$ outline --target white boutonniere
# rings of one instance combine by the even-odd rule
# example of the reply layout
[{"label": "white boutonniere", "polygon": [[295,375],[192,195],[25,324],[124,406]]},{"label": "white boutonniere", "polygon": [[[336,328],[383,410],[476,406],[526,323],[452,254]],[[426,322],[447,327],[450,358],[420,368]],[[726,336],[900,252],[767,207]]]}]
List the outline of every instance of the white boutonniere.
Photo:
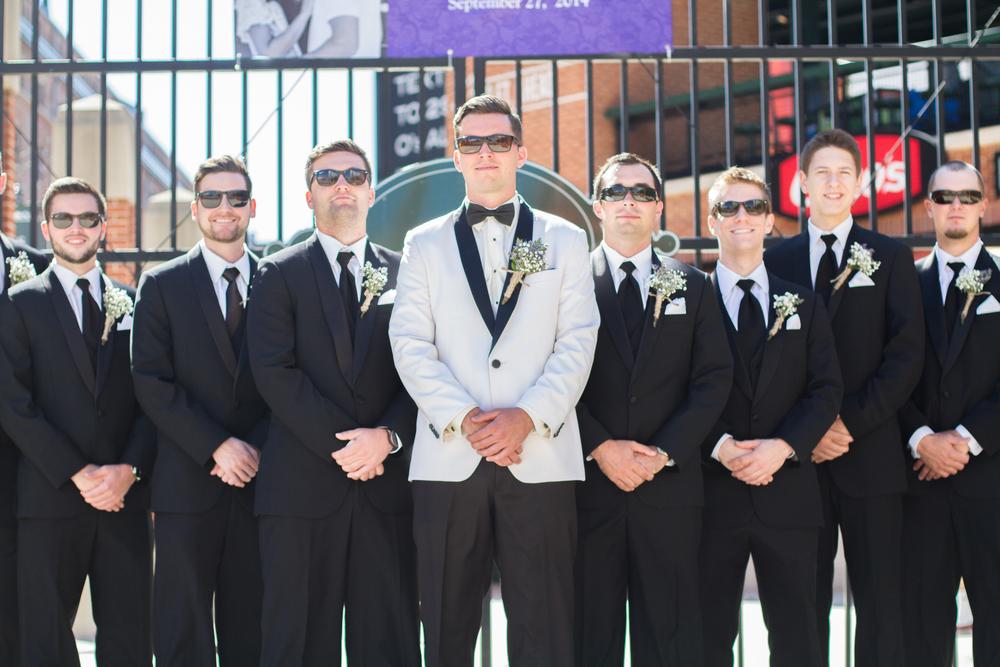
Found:
[{"label": "white boutonniere", "polygon": [[653,314],[653,326],[655,327],[661,314],[663,305],[665,301],[669,303],[677,292],[686,290],[686,279],[681,271],[669,269],[661,264],[650,277],[648,294],[656,299]]},{"label": "white boutonniere", "polygon": [[832,280],[834,292],[841,288],[848,279],[853,271],[857,271],[870,278],[875,271],[880,267],[881,262],[873,259],[873,250],[870,248],[858,242],[854,242],[851,247],[849,256],[844,269],[836,278]]},{"label": "white boutonniere", "polygon": [[33,265],[27,255],[24,251],[19,251],[15,257],[7,257],[6,262],[9,268],[10,287],[35,277],[37,274]]},{"label": "white boutonniere", "polygon": [[785,321],[797,313],[798,306],[803,303],[804,299],[800,296],[791,292],[785,292],[784,294],[778,295],[774,295],[773,300],[776,317],[775,321],[769,332],[768,339],[773,338],[782,327]]},{"label": "white boutonniere", "polygon": [[360,309],[360,316],[363,317],[369,309],[373,300],[377,299],[384,289],[388,281],[388,271],[387,267],[382,267],[376,268],[367,260],[362,268],[364,299]]},{"label": "white boutonniere", "polygon": [[504,272],[512,274],[508,286],[503,295],[501,303],[506,304],[512,296],[517,286],[522,283],[526,276],[546,270],[545,256],[548,246],[540,239],[529,241],[516,239],[510,253],[509,266]]},{"label": "white boutonniere", "polygon": [[990,280],[992,273],[991,269],[973,270],[961,274],[956,282],[956,287],[966,295],[966,300],[963,308],[961,312],[961,322],[964,323],[975,297],[981,295],[987,295],[990,293],[984,290],[986,283]]},{"label": "white boutonniere", "polygon": [[133,311],[133,302],[131,298],[125,290],[108,285],[104,293],[103,300],[105,319],[104,327],[101,339],[102,344],[107,344],[109,333],[117,320],[126,315],[130,315]]}]

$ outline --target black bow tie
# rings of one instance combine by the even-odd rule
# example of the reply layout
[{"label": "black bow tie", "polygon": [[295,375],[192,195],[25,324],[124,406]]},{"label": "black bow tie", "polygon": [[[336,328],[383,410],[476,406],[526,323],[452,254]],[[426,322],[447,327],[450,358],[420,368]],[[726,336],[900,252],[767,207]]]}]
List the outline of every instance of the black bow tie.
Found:
[{"label": "black bow tie", "polygon": [[467,210],[467,219],[470,226],[480,223],[489,217],[493,217],[499,222],[508,226],[512,224],[514,216],[514,203],[509,203],[505,204],[495,209],[489,209],[478,204],[470,203]]}]

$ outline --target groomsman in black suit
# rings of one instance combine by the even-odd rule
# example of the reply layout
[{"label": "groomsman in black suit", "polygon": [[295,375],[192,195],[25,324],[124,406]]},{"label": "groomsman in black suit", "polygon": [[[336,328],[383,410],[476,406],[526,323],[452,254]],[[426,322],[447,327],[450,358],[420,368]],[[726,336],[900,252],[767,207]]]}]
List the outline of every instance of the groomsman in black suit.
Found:
[{"label": "groomsman in black suit", "polygon": [[82,179],[62,178],[53,182],[43,197],[43,234],[52,246],[55,260],[47,271],[11,289],[8,299],[0,300],[0,346],[7,376],[0,386],[0,418],[21,453],[17,490],[21,665],[79,665],[72,626],[85,580],[89,577],[93,610],[97,628],[97,663],[132,667],[151,664],[150,602],[151,546],[146,475],[152,470],[154,447],[152,428],[135,402],[129,364],[132,293],[111,282],[96,263],[96,253],[106,231],[104,197]]},{"label": "groomsman in black suit", "polygon": [[925,206],[934,225],[936,244],[932,252],[916,264],[926,318],[927,340],[922,377],[911,399],[899,414],[912,468],[904,504],[903,545],[903,602],[907,667],[944,667],[952,664],[956,618],[955,598],[960,577],[964,580],[974,619],[973,652],[975,665],[1000,665],[1000,418],[1000,269],[997,258],[986,250],[978,232],[987,207],[983,177],[971,164],[950,161],[931,174]]},{"label": "groomsman in black suit", "polygon": [[772,667],[815,667],[822,663],[815,617],[817,532],[822,520],[820,495],[811,453],[835,419],[842,395],[842,383],[829,323],[823,303],[811,291],[768,272],[763,262],[763,240],[773,227],[769,189],[753,171],[736,167],[723,172],[709,191],[709,228],[719,241],[719,262],[711,280],[723,309],[734,366],[734,383],[721,417],[704,442],[705,502],[700,566],[705,664],[710,667],[733,665],[732,647],[736,636],[747,560],[752,556],[768,635]]},{"label": "groomsman in black suit", "polygon": [[[0,665],[13,665],[18,663],[17,650],[18,624],[16,560],[17,544],[16,493],[16,474],[18,451],[8,435],[0,428]],[[28,263],[36,274],[42,273],[50,262],[43,253],[8,237],[0,231],[0,259],[3,263],[0,272],[0,295],[4,295],[16,283],[12,276],[12,266],[8,260],[15,260],[23,252]],[[0,158],[0,197],[4,193],[8,176],[2,169],[2,158]],[[21,277],[18,269],[14,269],[14,279]]]},{"label": "groomsman in black suit", "polygon": [[720,414],[732,385],[732,361],[725,351],[728,343],[715,292],[705,273],[655,252],[650,237],[658,227],[662,208],[660,179],[655,166],[635,154],[623,153],[607,159],[594,180],[594,211],[603,224],[604,240],[590,256],[601,323],[591,376],[577,409],[586,464],[586,480],[577,486],[578,520],[576,658],[578,666],[622,666],[624,659],[625,609],[628,598],[631,665],[696,667],[702,664],[701,612],[698,585],[698,560],[703,500],[700,446]]},{"label": "groomsman in black suit", "polygon": [[822,492],[823,522],[819,535],[816,613],[824,664],[828,663],[829,625],[838,531],[843,534],[846,561],[857,614],[855,664],[859,667],[904,667],[900,569],[902,505],[906,469],[897,416],[919,379],[924,345],[922,304],[911,252],[904,244],[855,224],[850,209],[861,192],[861,154],[856,140],[844,131],[835,129],[819,133],[805,145],[800,161],[802,190],[809,196],[810,216],[807,230],[765,252],[765,263],[771,272],[815,292],[824,300],[830,317],[845,391],[836,420],[811,453]]},{"label": "groomsman in black suit", "polygon": [[367,212],[374,200],[370,163],[364,151],[354,141],[342,140],[313,148],[306,163],[307,203],[314,211],[317,230],[309,239],[262,261],[248,315],[251,361],[258,388],[273,412],[258,476],[256,498],[264,583],[261,665],[340,665],[342,617],[346,606],[346,648],[350,663],[386,667],[420,666],[412,508],[407,472],[417,413],[394,368],[388,333],[400,255],[368,240],[366,229]]},{"label": "groomsman in black suit", "polygon": [[190,211],[204,238],[186,254],[144,273],[136,305],[132,365],[137,398],[157,430],[157,460],[151,483],[157,554],[154,584],[154,645],[157,665],[216,666],[216,635],[219,665],[257,665],[260,660],[261,577],[257,528],[253,510],[253,482],[267,428],[267,407],[255,388],[245,344],[244,309],[258,262],[245,245],[247,227],[255,212],[250,179],[242,160],[228,155],[205,160],[194,175],[195,197]]}]

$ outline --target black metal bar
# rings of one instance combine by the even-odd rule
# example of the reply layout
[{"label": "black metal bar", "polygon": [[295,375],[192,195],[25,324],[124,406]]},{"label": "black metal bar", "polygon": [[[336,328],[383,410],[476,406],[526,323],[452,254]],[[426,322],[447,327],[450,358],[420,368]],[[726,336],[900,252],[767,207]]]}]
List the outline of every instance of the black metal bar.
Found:
[{"label": "black metal bar", "polygon": [[283,92],[283,72],[279,70],[276,74],[277,110],[277,167],[276,171],[277,189],[277,240],[283,240],[283,147],[283,123],[284,117]]},{"label": "black metal bar", "polygon": [[464,58],[460,58],[454,62],[453,69],[453,96],[456,108],[460,107],[466,100],[466,64]]},{"label": "black metal bar", "polygon": [[[865,60],[866,87],[865,110],[865,129],[867,145],[868,163],[868,178],[869,220],[872,231],[878,231],[877,198],[877,176],[881,161],[875,152],[875,135],[876,111],[872,73],[872,64],[870,60]],[[871,0],[865,0],[866,4]]]},{"label": "black metal bar", "polygon": [[[978,93],[976,81],[976,71],[977,63],[976,59],[969,59],[969,97],[971,129],[973,146],[972,151],[973,164],[977,169],[981,168],[979,128],[979,114]],[[968,38],[971,47],[976,29],[976,8],[974,0],[966,0],[966,7]]]},{"label": "black metal bar", "polygon": [[[902,80],[900,133],[904,132],[909,123],[910,109],[909,97],[908,72],[909,61],[904,59],[900,61]],[[911,199],[908,190],[903,199],[904,229],[906,235],[913,234],[913,215]],[[909,137],[903,141],[902,149],[903,153],[904,171],[907,183],[910,183],[911,165],[911,155]],[[900,5],[905,5],[905,0],[898,0]],[[899,34],[904,35],[905,31]]]},{"label": "black metal bar", "polygon": [[[664,175],[663,160],[664,151],[663,120],[663,106],[662,101],[664,93],[663,80],[663,70],[664,64],[658,59],[654,64],[654,87],[655,103],[654,107],[655,139],[655,162],[661,183]],[[667,224],[667,207],[664,201],[660,217],[660,229],[665,231]],[[661,188],[660,196],[665,197],[665,191]]]},{"label": "black metal bar", "polygon": [[593,110],[593,65],[591,61],[586,61],[584,67],[585,84],[586,96],[586,117],[585,121],[586,131],[587,183],[590,188],[595,176],[595,158],[593,122],[594,113]]},{"label": "black metal bar", "polygon": [[137,248],[142,248],[141,220],[142,200],[142,178],[143,174],[142,161],[143,131],[142,108],[142,73],[136,73],[136,91],[135,122],[134,191],[135,242]]},{"label": "black metal bar", "polygon": [[[38,189],[39,167],[38,118],[38,98],[39,94],[38,75],[34,73],[31,77],[31,111],[30,128],[31,132],[30,181],[30,209],[29,242],[34,247],[38,247]],[[36,1],[35,9],[37,13],[38,6]]]},{"label": "black metal bar", "polygon": [[[770,85],[769,61],[763,60],[759,63],[761,84],[760,101],[760,131],[761,161],[763,166],[765,183],[772,184],[772,168],[770,156],[770,109],[769,105]],[[758,41],[761,46],[767,45],[769,38],[768,13],[768,0],[758,0]]]},{"label": "black metal bar", "polygon": [[[318,118],[319,114],[318,107],[318,69],[313,66],[311,75],[312,81],[312,90],[311,109],[312,117],[311,121],[312,129],[312,146],[318,145]],[[387,72],[383,74],[384,78],[390,76]]]},{"label": "black metal bar", "polygon": [[[206,71],[206,157],[211,157],[213,145],[212,139],[213,135],[213,75],[212,71]],[[213,53],[213,0],[207,0],[207,18],[206,22],[207,28],[206,54],[208,59],[212,59]]]},{"label": "black metal bar", "polygon": [[559,148],[559,97],[558,74],[558,62],[554,59],[550,62],[551,78],[551,96],[552,100],[551,107],[552,143],[552,167],[553,171],[558,172],[560,163]]},{"label": "black metal bar", "polygon": [[[65,175],[72,175],[73,149],[73,103],[74,99],[73,88],[73,73],[66,73],[66,140]],[[67,40],[67,58],[71,61],[75,60],[74,47],[74,0],[69,0],[67,7],[68,12],[66,42]]]},{"label": "black metal bar", "polygon": [[619,96],[620,108],[618,148],[619,152],[627,151],[629,144],[628,138],[629,132],[628,99],[628,61],[623,58],[620,62],[620,89]]},{"label": "black metal bar", "polygon": [[[107,73],[103,70],[100,74],[100,91],[101,99],[99,139],[99,171],[100,191],[104,194],[107,190],[107,104],[108,96]],[[108,50],[107,27],[108,21],[107,0],[102,2],[101,21],[101,57],[103,61],[107,61]]]},{"label": "black metal bar", "polygon": [[247,69],[241,71],[242,78],[241,95],[242,102],[241,107],[241,129],[242,135],[241,144],[244,161],[249,164],[248,143],[248,83],[249,83]]},{"label": "black metal bar", "polygon": [[[427,126],[426,118],[427,100],[427,89],[424,78],[426,73],[422,67],[418,71],[418,109],[419,109],[417,130],[418,138],[418,155],[423,156],[426,150]],[[384,76],[392,76],[386,72]]]},{"label": "black metal bar", "polygon": [[478,96],[485,93],[486,65],[486,60],[483,58],[473,58],[474,94]]},{"label": "black metal bar", "polygon": [[349,68],[347,75],[347,131],[348,137],[353,139],[354,135],[354,68]]},{"label": "black metal bar", "polygon": [[171,119],[170,124],[170,203],[171,207],[170,218],[170,240],[172,249],[177,247],[177,125],[176,117],[177,105],[177,73],[173,72],[171,76],[170,85],[171,89],[170,102]]},{"label": "black metal bar", "polygon": [[[835,58],[829,59],[829,86],[828,90],[830,119],[831,127],[838,127],[838,85],[839,81],[838,72],[838,64]],[[838,40],[836,0],[827,0],[828,45],[832,47],[836,46]]]},{"label": "black metal bar", "polygon": [[734,152],[734,142],[733,131],[734,125],[732,95],[732,61],[727,61],[723,63],[724,71],[724,115],[726,166],[731,166],[735,163]]},{"label": "black metal bar", "polygon": [[516,107],[516,111],[519,118],[523,118],[523,102],[522,97],[523,93],[522,84],[522,62],[520,58],[515,61],[515,87]]},{"label": "black metal bar", "polygon": [[[803,146],[805,142],[805,120],[804,106],[802,62],[796,61],[793,65],[794,75],[793,94],[795,113],[795,154],[801,156]],[[800,231],[806,231],[807,221],[805,213],[805,195],[800,191],[799,196],[798,219]]]},{"label": "black metal bar", "polygon": [[[939,167],[945,160],[945,131],[944,100],[945,94],[943,90],[934,103],[935,111],[936,133],[936,162]],[[937,90],[942,78],[941,69],[942,65],[940,59],[933,60],[932,90]]]}]

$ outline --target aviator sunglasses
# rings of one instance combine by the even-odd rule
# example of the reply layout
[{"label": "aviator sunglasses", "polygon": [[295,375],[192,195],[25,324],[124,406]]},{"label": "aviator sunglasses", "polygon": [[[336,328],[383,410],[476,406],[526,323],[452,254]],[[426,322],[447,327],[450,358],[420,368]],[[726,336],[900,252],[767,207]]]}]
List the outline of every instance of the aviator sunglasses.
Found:
[{"label": "aviator sunglasses", "polygon": [[321,169],[314,172],[311,180],[317,182],[320,186],[327,187],[336,184],[342,174],[345,182],[352,186],[360,186],[364,184],[368,178],[369,172],[363,168],[351,167],[343,170],[333,169]]},{"label": "aviator sunglasses", "polygon": [[514,136],[506,134],[495,134],[487,136],[481,136],[471,135],[461,136],[456,138],[456,146],[459,152],[465,154],[474,154],[480,152],[482,146],[485,142],[491,152],[509,152],[515,143],[519,143]]},{"label": "aviator sunglasses", "polygon": [[979,203],[983,198],[983,193],[977,190],[963,190],[959,191],[945,190],[936,190],[931,192],[930,197],[934,203],[942,205],[950,205],[957,197],[961,204],[969,205]]},{"label": "aviator sunglasses", "polygon": [[769,202],[765,199],[756,198],[743,201],[728,200],[719,202],[713,207],[712,212],[713,216],[717,217],[732,217],[738,214],[739,208],[742,206],[748,215],[760,215],[769,212],[770,207]]},{"label": "aviator sunglasses", "polygon": [[65,212],[55,212],[50,214],[48,221],[49,224],[58,229],[67,229],[71,227],[75,218],[78,221],[81,227],[88,229],[98,226],[103,220],[101,215],[96,212],[86,212],[76,215]]},{"label": "aviator sunglasses", "polygon": [[655,189],[647,185],[641,185],[625,186],[621,184],[614,184],[601,190],[600,195],[600,200],[607,201],[616,202],[624,200],[627,194],[631,193],[633,201],[645,203],[658,200],[658,194]]},{"label": "aviator sunglasses", "polygon": [[246,206],[250,199],[250,194],[248,190],[244,189],[226,191],[210,190],[197,193],[196,196],[200,204],[206,208],[213,209],[219,207],[221,203],[224,195],[232,208],[241,208]]}]

